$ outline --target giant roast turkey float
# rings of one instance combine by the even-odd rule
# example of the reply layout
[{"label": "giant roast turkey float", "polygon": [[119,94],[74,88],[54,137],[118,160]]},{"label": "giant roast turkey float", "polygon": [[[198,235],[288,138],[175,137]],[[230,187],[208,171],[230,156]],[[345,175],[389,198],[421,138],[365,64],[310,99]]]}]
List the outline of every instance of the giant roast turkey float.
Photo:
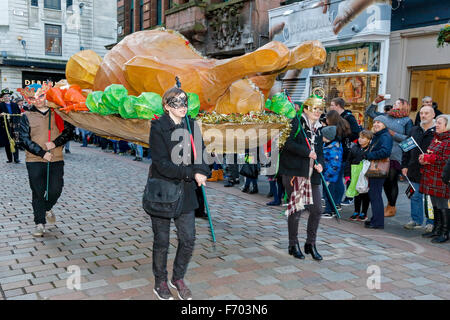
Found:
[{"label": "giant roast turkey float", "polygon": [[[277,129],[281,131],[280,143],[287,138],[290,131],[290,119],[296,114],[292,105],[283,93],[279,93],[268,99],[268,94],[274,83],[277,75],[290,69],[309,68],[324,63],[326,56],[325,50],[319,41],[307,41],[290,51],[283,43],[273,41],[253,52],[241,56],[223,60],[205,58],[180,34],[172,30],[158,29],[136,32],[126,37],[101,59],[96,53],[90,50],[81,51],[70,58],[66,67],[66,79],[56,84],[47,94],[49,105],[65,120],[76,126],[113,139],[122,139],[148,146],[151,119],[163,115],[162,98],[163,93],[175,85],[175,77],[179,78],[182,85],[182,89],[188,93],[188,114],[200,121],[207,150],[213,152],[234,153],[239,138],[246,140],[247,145],[252,138],[263,142],[271,138],[269,129]],[[232,137],[234,143],[208,136],[208,132],[214,135],[219,129],[223,134],[228,129],[255,129],[257,134],[245,137],[241,132]]]}]

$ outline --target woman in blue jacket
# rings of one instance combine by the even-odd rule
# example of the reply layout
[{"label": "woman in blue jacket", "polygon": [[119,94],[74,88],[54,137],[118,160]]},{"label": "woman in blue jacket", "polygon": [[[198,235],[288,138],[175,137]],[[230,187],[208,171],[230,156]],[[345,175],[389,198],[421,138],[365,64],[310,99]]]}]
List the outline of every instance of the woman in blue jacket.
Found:
[{"label": "woman in blue jacket", "polygon": [[[390,157],[393,144],[393,140],[386,126],[388,119],[383,114],[374,119],[373,127],[374,135],[368,152],[363,157],[363,158],[371,161],[384,159]],[[382,195],[382,190],[385,178],[368,178],[369,186],[369,196],[372,209],[372,219],[365,221],[365,227],[375,229],[384,229],[384,205]]]}]

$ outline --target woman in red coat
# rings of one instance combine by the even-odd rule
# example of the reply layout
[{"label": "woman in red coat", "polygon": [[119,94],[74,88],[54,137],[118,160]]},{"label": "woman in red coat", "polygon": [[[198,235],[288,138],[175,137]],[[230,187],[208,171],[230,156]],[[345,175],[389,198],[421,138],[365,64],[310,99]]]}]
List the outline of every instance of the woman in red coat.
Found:
[{"label": "woman in red coat", "polygon": [[422,166],[422,175],[420,185],[420,192],[427,195],[430,195],[433,206],[442,210],[437,210],[435,215],[436,233],[431,242],[440,243],[448,241],[449,237],[449,225],[450,213],[448,203],[450,194],[448,185],[442,181],[442,177],[443,169],[450,155],[450,123],[447,115],[439,115],[436,119],[436,130],[435,135],[426,153],[419,156],[419,162]]}]

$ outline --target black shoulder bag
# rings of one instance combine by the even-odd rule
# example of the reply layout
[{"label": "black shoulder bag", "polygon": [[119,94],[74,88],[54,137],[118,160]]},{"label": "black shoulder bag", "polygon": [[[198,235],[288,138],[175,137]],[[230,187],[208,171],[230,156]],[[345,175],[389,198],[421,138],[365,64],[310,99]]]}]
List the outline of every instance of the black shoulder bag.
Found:
[{"label": "black shoulder bag", "polygon": [[169,181],[157,178],[152,178],[151,171],[151,165],[150,167],[147,182],[143,196],[143,207],[147,214],[158,217],[170,219],[179,217],[181,214],[184,197],[184,181],[177,182]]},{"label": "black shoulder bag", "polygon": [[156,178],[151,178],[151,166],[149,169],[149,175],[143,196],[143,207],[147,214],[163,218],[175,218],[180,217],[182,208],[184,196],[184,185],[183,181],[176,183],[174,182]]}]

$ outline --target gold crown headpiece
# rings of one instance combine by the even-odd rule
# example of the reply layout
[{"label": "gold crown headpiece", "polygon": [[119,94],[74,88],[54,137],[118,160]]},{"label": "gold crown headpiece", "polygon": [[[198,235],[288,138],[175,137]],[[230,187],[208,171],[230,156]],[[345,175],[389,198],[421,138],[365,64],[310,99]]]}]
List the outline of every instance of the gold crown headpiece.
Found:
[{"label": "gold crown headpiece", "polygon": [[307,98],[303,104],[305,106],[308,108],[311,107],[319,107],[323,109],[325,108],[325,92],[323,88],[319,87],[312,89],[312,94]]}]

